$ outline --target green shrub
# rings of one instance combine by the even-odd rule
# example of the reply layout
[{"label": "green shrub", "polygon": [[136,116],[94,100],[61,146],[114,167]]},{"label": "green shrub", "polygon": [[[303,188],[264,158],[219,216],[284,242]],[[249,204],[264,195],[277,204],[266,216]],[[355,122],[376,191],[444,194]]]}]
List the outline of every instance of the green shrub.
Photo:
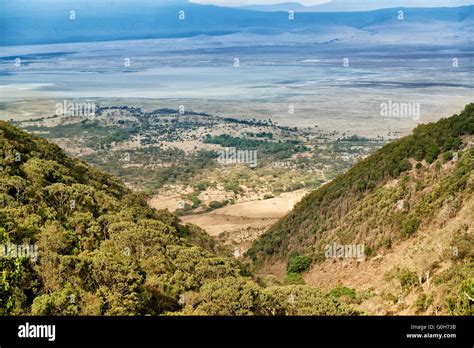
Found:
[{"label": "green shrub", "polygon": [[402,236],[407,237],[413,234],[418,228],[420,223],[420,219],[416,217],[411,216],[406,219],[402,222],[401,228],[401,232]]},{"label": "green shrub", "polygon": [[433,296],[427,297],[425,293],[421,293],[416,300],[413,305],[413,307],[417,312],[422,311],[426,311],[433,302]]},{"label": "green shrub", "polygon": [[209,187],[209,183],[204,181],[202,181],[198,182],[195,186],[195,189],[198,191],[204,191]]},{"label": "green shrub", "polygon": [[209,208],[214,209],[218,209],[224,207],[225,204],[223,202],[215,201],[211,201],[209,204]]},{"label": "green shrub", "polygon": [[287,273],[286,277],[285,278],[285,284],[288,285],[301,285],[305,284],[304,280],[300,273]]},{"label": "green shrub", "polygon": [[302,255],[295,254],[291,255],[288,261],[287,273],[299,273],[303,272],[308,269],[312,261],[310,257]]},{"label": "green shrub", "polygon": [[450,151],[448,151],[443,154],[443,160],[446,162],[451,161],[453,158],[453,153]]},{"label": "green shrub", "polygon": [[201,202],[201,201],[197,195],[196,193],[193,193],[188,195],[188,199],[192,201],[193,205],[192,205],[191,209],[194,209],[200,206]]},{"label": "green shrub", "polygon": [[474,278],[470,278],[462,282],[456,292],[456,296],[451,296],[446,299],[447,305],[451,314],[458,316],[474,316]]},{"label": "green shrub", "polygon": [[411,163],[408,158],[404,158],[400,163],[398,168],[400,172],[403,172],[411,169],[412,167]]},{"label": "green shrub", "polygon": [[403,289],[407,289],[415,287],[418,281],[418,278],[415,272],[408,270],[410,269],[402,268],[404,269],[400,269],[397,273],[397,277]]},{"label": "green shrub", "polygon": [[471,235],[464,231],[459,230],[455,233],[450,244],[451,254],[452,259],[466,259],[474,257],[474,239]]},{"label": "green shrub", "polygon": [[235,193],[233,194],[238,194],[243,192],[244,191],[242,187],[235,181],[229,181],[224,183],[224,189],[227,191]]},{"label": "green shrub", "polygon": [[434,145],[433,144],[429,144],[427,147],[426,151],[425,160],[430,164],[434,162],[434,161],[437,157],[439,153],[439,149]]},{"label": "green shrub", "polygon": [[343,286],[339,286],[330,290],[330,292],[328,293],[337,298],[344,297],[345,297],[352,300],[356,298],[356,292],[354,289]]}]

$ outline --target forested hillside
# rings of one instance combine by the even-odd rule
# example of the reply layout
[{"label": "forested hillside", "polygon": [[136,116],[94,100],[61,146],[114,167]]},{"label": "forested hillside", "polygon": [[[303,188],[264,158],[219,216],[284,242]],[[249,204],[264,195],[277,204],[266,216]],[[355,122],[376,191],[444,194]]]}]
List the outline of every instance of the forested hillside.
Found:
[{"label": "forested hillside", "polygon": [[[412,290],[422,297],[433,297],[430,303],[422,306],[426,312],[432,303],[437,306],[431,313],[474,313],[474,235],[473,197],[474,183],[474,104],[469,104],[461,113],[434,123],[417,126],[412,134],[386,145],[372,155],[362,160],[347,172],[305,197],[291,212],[272,227],[255,242],[247,254],[262,271],[270,270],[278,264],[286,264],[284,272],[293,277],[299,276],[318,286],[341,282],[345,285],[352,276],[354,284],[363,269],[373,277],[367,276],[367,282],[375,281],[376,276],[384,277],[387,284],[394,278],[399,280],[392,286],[400,287],[401,295],[408,296]],[[347,271],[341,270],[340,279],[330,274],[323,274],[324,270],[334,272],[339,267],[325,257],[325,247],[333,243],[343,245],[356,244],[365,246],[366,265],[352,264]],[[389,266],[388,259],[396,260],[406,257],[406,265],[391,263],[394,269],[382,275],[383,266]],[[413,250],[413,255],[407,258],[406,250]],[[443,291],[434,289],[438,285],[443,287]],[[389,297],[399,296],[390,292]],[[400,255],[403,249],[406,255]]]},{"label": "forested hillside", "polygon": [[[285,315],[290,314],[313,315],[353,315],[359,313],[351,307],[351,299],[343,299],[337,294],[301,285],[278,286],[275,282],[254,281],[246,268],[196,226],[182,225],[177,217],[166,211],[157,211],[148,207],[144,196],[130,191],[114,177],[90,167],[81,161],[69,158],[58,146],[19,130],[7,123],[0,121],[0,244],[9,251],[0,258],[0,315],[133,315],[188,314],[211,315]],[[29,245],[37,248],[37,254],[26,257],[11,254],[12,246]]]}]

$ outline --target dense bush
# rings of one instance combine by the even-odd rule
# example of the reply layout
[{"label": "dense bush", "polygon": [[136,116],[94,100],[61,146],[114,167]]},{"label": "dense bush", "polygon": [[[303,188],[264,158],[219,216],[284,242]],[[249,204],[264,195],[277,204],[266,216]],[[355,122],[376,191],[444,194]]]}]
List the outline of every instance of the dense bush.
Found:
[{"label": "dense bush", "polygon": [[[278,287],[271,291],[261,287],[250,279],[248,269],[231,256],[231,252],[216,242],[197,226],[181,224],[178,218],[167,211],[159,211],[149,208],[144,195],[132,192],[115,178],[68,157],[56,146],[19,130],[4,122],[0,122],[0,242],[16,244],[31,243],[38,247],[38,259],[8,257],[0,258],[0,315],[149,315],[172,314],[239,315],[306,314],[355,314],[353,310],[340,304],[336,298],[312,289],[302,290],[314,295],[303,302],[304,307],[299,313],[297,308],[286,309],[277,302]],[[305,261],[301,260],[295,263],[299,269],[304,268]],[[196,206],[198,202],[196,193],[190,196]]]},{"label": "dense bush", "polygon": [[285,277],[285,284],[288,285],[301,285],[306,283],[300,273],[298,273],[288,272]]},{"label": "dense bush", "polygon": [[289,273],[299,273],[303,272],[308,269],[311,263],[311,258],[307,256],[301,255],[297,254],[294,254],[290,255],[288,262],[287,271]]},{"label": "dense bush", "polygon": [[350,299],[355,299],[356,297],[356,292],[354,289],[343,286],[339,286],[330,290],[329,294],[330,294],[336,297],[336,298],[345,297],[349,298]]},{"label": "dense bush", "polygon": [[299,145],[299,142],[290,140],[283,142],[268,141],[245,138],[232,137],[232,136],[225,134],[217,136],[212,136],[208,135],[204,140],[205,143],[219,144],[223,147],[234,147],[240,150],[258,150],[265,154],[277,156],[275,158],[282,159],[287,158],[296,153],[303,152],[308,150],[305,146]]},{"label": "dense bush", "polygon": [[298,315],[356,315],[361,314],[332,295],[315,288],[301,285],[281,286],[274,286],[262,289],[255,282],[237,278],[226,278],[211,282],[203,286],[198,294],[189,305],[184,308],[182,314],[201,315]]}]

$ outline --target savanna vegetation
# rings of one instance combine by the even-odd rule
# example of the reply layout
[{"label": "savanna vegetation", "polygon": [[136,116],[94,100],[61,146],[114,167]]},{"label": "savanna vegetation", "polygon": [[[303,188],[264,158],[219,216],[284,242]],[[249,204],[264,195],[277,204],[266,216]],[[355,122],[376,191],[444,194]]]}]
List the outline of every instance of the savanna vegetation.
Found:
[{"label": "savanna vegetation", "polygon": [[[277,196],[281,193],[305,188],[314,189],[349,168],[355,160],[373,151],[384,143],[383,139],[369,139],[344,135],[336,141],[336,132],[327,133],[316,129],[301,129],[280,126],[269,120],[223,118],[203,113],[165,109],[146,111],[136,107],[119,106],[107,107],[98,106],[94,116],[53,116],[14,123],[30,132],[38,132],[41,136],[58,144],[68,153],[85,161],[95,167],[115,175],[136,189],[152,194],[168,193],[179,187],[186,205],[178,214],[188,214],[208,211],[213,208],[206,204],[196,205],[185,197],[189,188],[195,188],[195,196],[199,196],[203,189],[196,189],[198,183],[207,181],[213,190],[220,190],[222,194],[233,193],[233,201],[267,194]],[[219,148],[234,147],[238,150],[257,150],[256,166],[250,168],[248,164],[232,165],[220,165],[217,160]]]}]

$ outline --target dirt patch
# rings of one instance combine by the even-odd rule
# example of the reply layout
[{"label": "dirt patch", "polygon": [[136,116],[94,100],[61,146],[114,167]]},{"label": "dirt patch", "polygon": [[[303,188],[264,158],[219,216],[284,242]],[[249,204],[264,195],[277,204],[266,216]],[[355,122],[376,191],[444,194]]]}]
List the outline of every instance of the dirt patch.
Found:
[{"label": "dirt patch", "polygon": [[305,190],[299,190],[291,192],[284,193],[277,197],[271,199],[250,201],[227,206],[208,213],[191,215],[182,217],[183,222],[196,224],[207,231],[210,235],[215,236],[222,240],[225,244],[234,246],[235,256],[241,256],[250,246],[253,240],[262,234],[266,229],[291,210],[295,204],[301,200],[308,192]]}]

